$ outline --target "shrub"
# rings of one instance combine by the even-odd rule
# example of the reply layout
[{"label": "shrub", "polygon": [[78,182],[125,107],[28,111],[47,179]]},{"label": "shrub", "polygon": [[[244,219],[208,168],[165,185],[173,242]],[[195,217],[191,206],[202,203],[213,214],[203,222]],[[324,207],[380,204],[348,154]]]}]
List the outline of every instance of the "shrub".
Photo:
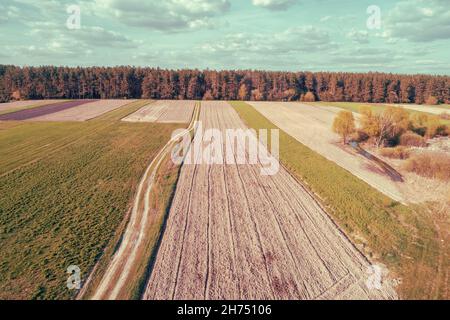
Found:
[{"label": "shrub", "polygon": [[405,159],[409,158],[410,152],[408,148],[401,146],[396,146],[398,147],[390,148],[384,148],[380,149],[380,154],[385,157],[395,159]]},{"label": "shrub", "polygon": [[422,147],[426,146],[426,140],[420,135],[410,131],[406,132],[407,133],[402,134],[399,141],[401,146],[407,146]]},{"label": "shrub", "polygon": [[316,100],[314,94],[311,92],[307,92],[303,97],[303,101],[306,102],[315,102]]},{"label": "shrub", "polygon": [[432,152],[426,153],[418,154],[408,160],[404,165],[404,169],[410,172],[414,172],[419,175],[425,177],[438,179],[446,181],[450,181],[450,155],[442,152]]},{"label": "shrub", "polygon": [[210,90],[207,90],[204,95],[203,98],[203,100],[214,100],[214,99]]},{"label": "shrub", "polygon": [[428,138],[433,138],[439,135],[444,135],[446,130],[446,125],[442,124],[438,116],[432,115],[434,116],[429,116],[428,120],[426,124],[426,131],[425,136]]},{"label": "shrub", "polygon": [[430,105],[437,105],[439,102],[437,98],[433,96],[430,96],[426,99],[425,104]]},{"label": "shrub", "polygon": [[348,143],[347,142],[347,138],[352,135],[355,131],[355,121],[353,115],[353,113],[349,111],[340,111],[334,120],[333,125],[333,131],[341,136],[344,144]]},{"label": "shrub", "polygon": [[429,120],[429,116],[427,114],[420,112],[416,112],[418,113],[413,113],[411,117],[410,129],[416,133],[422,136],[424,136],[426,132],[426,125]]}]

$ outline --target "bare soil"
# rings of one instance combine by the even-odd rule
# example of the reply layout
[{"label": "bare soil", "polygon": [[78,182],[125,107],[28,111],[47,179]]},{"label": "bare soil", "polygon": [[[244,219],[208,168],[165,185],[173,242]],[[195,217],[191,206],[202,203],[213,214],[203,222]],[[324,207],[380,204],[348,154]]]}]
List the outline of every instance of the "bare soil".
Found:
[{"label": "bare soil", "polygon": [[[311,194],[283,168],[274,176],[260,176],[261,164],[231,165],[184,164],[181,173],[163,237],[143,299],[150,299],[394,299],[398,296],[386,277],[380,289],[369,289],[366,285],[370,263],[350,242],[333,222]],[[203,102],[200,115],[204,128],[217,128],[223,132],[228,128],[246,128],[237,114],[226,102]]]}]

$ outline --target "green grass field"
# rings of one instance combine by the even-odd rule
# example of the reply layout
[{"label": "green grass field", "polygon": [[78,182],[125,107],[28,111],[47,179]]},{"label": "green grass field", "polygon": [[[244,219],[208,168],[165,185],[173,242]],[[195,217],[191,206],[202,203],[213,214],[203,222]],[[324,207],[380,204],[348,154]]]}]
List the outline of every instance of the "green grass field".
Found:
[{"label": "green grass field", "polygon": [[[280,160],[291,172],[301,180],[317,195],[332,217],[359,247],[370,257],[385,264],[398,276],[402,278],[402,282],[399,288],[399,292],[402,298],[423,298],[428,299],[449,298],[446,289],[449,280],[444,277],[450,264],[447,260],[442,266],[442,256],[445,260],[445,249],[440,246],[436,229],[429,212],[423,207],[408,207],[393,201],[337,165],[311,150],[280,129]],[[256,129],[272,129],[277,127],[248,104],[241,102],[231,102],[233,106],[248,127]]]},{"label": "green grass field", "polygon": [[[0,123],[0,193],[0,255],[2,259],[0,266],[0,299],[63,299],[73,297],[74,293],[66,289],[67,267],[73,264],[81,267],[82,277],[86,277],[106,247],[110,245],[120,226],[124,224],[124,217],[130,206],[136,186],[149,161],[169,139],[173,130],[182,125],[162,124],[126,123],[118,120],[149,102],[138,101],[106,114],[97,119],[86,122],[54,123],[20,123],[6,122]],[[170,179],[168,185],[169,190],[173,183]]]}]

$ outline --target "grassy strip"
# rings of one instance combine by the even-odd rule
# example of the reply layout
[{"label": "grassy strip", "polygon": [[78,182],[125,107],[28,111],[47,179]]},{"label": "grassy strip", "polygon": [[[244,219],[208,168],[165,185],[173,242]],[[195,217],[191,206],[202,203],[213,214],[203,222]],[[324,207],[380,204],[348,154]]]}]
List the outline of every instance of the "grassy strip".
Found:
[{"label": "grassy strip", "polygon": [[[177,124],[162,124],[126,123],[118,120],[139,108],[143,102],[138,102],[112,112],[92,121],[77,123],[23,123],[0,131],[0,149],[6,158],[23,157],[25,163],[37,156],[41,157],[38,161],[19,167],[0,178],[0,257],[0,299],[64,299],[73,297],[74,293],[66,288],[67,267],[72,264],[80,266],[83,277],[89,272],[117,232],[133,199],[136,187],[149,161],[169,139],[173,130],[181,126]],[[6,172],[5,166],[9,167],[9,162],[3,162],[0,166],[0,172]],[[74,140],[70,144],[65,134]],[[3,153],[4,149],[15,152]],[[37,142],[30,145],[29,140]]]},{"label": "grassy strip", "polygon": [[[441,298],[446,294],[444,289],[434,290],[436,274],[440,269],[439,260],[441,252],[438,242],[438,236],[430,217],[420,207],[408,207],[393,201],[347,171],[308,148],[280,129],[280,160],[292,173],[302,181],[317,195],[332,217],[361,250],[374,261],[379,261],[387,265],[389,269],[403,280],[398,289],[402,298],[424,298],[428,299]],[[233,106],[248,127],[256,129],[279,129],[275,125],[249,105],[243,102],[231,102]],[[445,282],[440,284],[445,287]]]}]

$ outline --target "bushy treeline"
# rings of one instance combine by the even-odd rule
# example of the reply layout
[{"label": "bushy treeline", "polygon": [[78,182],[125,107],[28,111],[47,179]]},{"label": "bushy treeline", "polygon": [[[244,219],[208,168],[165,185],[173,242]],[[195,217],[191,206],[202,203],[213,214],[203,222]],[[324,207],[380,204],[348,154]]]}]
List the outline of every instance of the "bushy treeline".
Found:
[{"label": "bushy treeline", "polygon": [[307,100],[391,103],[450,103],[450,76],[415,75],[404,75],[380,73],[285,72],[276,72],[245,70],[241,71],[183,70],[172,70],[124,66],[112,67],[77,67],[73,68],[48,66],[36,67],[23,67],[0,65],[0,101],[7,101],[12,97],[24,99],[65,98],[75,99],[86,98],[142,98],[167,99],[261,100],[282,101]]},{"label": "bushy treeline", "polygon": [[418,112],[413,113],[408,112],[404,109],[390,106],[381,112],[374,112],[371,107],[363,106],[360,110],[360,114],[359,127],[356,126],[355,119],[351,111],[340,111],[335,118],[332,129],[341,136],[344,143],[348,143],[348,138],[357,142],[368,142],[377,147],[401,145],[411,147],[411,146],[420,147],[426,145],[426,140],[438,136],[448,136],[448,132],[449,128],[440,120],[439,116]]}]

